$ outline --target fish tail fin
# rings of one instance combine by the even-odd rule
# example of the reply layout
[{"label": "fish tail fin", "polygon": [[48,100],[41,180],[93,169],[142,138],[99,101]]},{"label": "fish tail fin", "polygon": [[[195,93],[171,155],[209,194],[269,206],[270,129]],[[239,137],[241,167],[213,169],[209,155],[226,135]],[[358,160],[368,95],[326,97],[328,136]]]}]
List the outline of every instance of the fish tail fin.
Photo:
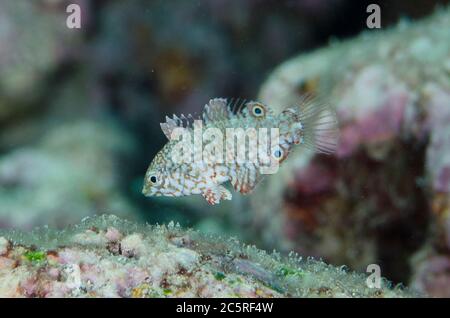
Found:
[{"label": "fish tail fin", "polygon": [[334,153],[337,147],[338,141],[338,124],[336,112],[333,106],[321,98],[313,97],[309,95],[303,97],[296,106],[286,109],[282,114],[289,114],[290,118],[291,138],[294,143],[303,145],[307,148],[319,153],[330,154]]}]

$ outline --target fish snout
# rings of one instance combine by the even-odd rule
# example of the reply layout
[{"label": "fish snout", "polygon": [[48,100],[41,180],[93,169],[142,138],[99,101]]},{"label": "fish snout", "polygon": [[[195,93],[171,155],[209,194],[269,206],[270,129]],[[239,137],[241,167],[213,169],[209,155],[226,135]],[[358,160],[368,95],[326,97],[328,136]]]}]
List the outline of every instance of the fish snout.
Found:
[{"label": "fish snout", "polygon": [[142,191],[142,194],[146,196],[150,196],[150,186],[149,188],[147,184],[144,184],[141,193]]}]

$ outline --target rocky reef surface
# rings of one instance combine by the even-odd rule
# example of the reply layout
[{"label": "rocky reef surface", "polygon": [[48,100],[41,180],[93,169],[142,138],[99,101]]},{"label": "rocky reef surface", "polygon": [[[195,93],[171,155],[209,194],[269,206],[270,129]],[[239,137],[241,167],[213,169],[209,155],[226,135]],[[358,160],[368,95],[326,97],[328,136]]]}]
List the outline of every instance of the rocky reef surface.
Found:
[{"label": "rocky reef surface", "polygon": [[[205,232],[232,235],[268,250],[290,251],[322,258],[330,264],[346,264],[353,270],[364,272],[368,263],[380,264],[383,277],[408,284],[432,296],[450,296],[450,132],[449,128],[450,64],[450,10],[443,8],[423,21],[408,20],[389,30],[368,31],[349,41],[334,41],[328,47],[282,62],[288,57],[309,48],[321,46],[328,35],[338,36],[334,31],[316,35],[323,25],[335,30],[343,21],[328,22],[340,16],[346,16],[354,1],[299,1],[280,8],[276,2],[218,0],[206,4],[184,1],[101,1],[72,0],[82,7],[84,27],[80,30],[70,30],[65,27],[67,1],[42,0],[38,1],[5,1],[0,3],[0,215],[0,228],[32,229],[37,225],[64,227],[93,214],[109,213],[135,220],[145,220],[151,223],[175,220]],[[259,98],[279,110],[297,101],[299,96],[308,93],[326,96],[337,108],[341,129],[341,143],[335,157],[314,156],[297,148],[277,174],[269,177],[249,197],[233,193],[233,199],[213,208],[199,197],[145,199],[140,192],[143,174],[155,152],[166,142],[158,124],[167,113],[197,113],[208,99],[215,96],[251,98],[267,74],[280,63],[260,90]],[[38,239],[26,244],[9,238],[0,242],[1,266],[26,263],[36,269],[44,268],[51,257]],[[422,0],[420,4],[401,0],[424,14],[423,5],[434,6],[433,1]],[[11,264],[10,253],[21,245],[29,257],[18,252]],[[383,29],[393,7],[383,11]],[[357,31],[366,25],[350,17],[344,21],[359,24]],[[189,21],[187,29],[180,21]]]},{"label": "rocky reef surface", "polygon": [[299,149],[291,155],[276,177],[268,177],[250,198],[252,215],[250,228],[259,229],[264,242],[279,249],[293,249],[302,254],[320,256],[329,262],[347,264],[353,269],[361,270],[370,263],[378,263],[387,277],[394,280],[412,284],[421,290],[435,296],[450,296],[449,272],[450,264],[450,125],[450,41],[450,8],[439,10],[427,19],[417,22],[402,21],[396,28],[379,31],[368,31],[349,41],[332,43],[328,47],[291,59],[275,69],[260,91],[260,99],[280,111],[288,105],[295,104],[304,93],[319,95],[336,106],[340,127],[340,138],[337,154],[329,157],[312,154]]},{"label": "rocky reef surface", "polygon": [[63,123],[52,128],[34,145],[19,148],[0,157],[0,228],[31,229],[39,225],[46,225],[63,227],[75,223],[83,217],[108,211],[123,217],[138,219],[136,208],[124,195],[119,186],[120,177],[118,172],[124,169],[120,167],[120,158],[125,157],[132,151],[134,143],[126,133],[111,122],[98,123],[91,120],[81,120],[70,123]]},{"label": "rocky reef surface", "polygon": [[62,1],[30,1],[18,2],[2,1],[0,5],[0,121],[2,128],[0,135],[0,147],[13,144],[16,140],[11,136],[15,131],[14,126],[23,124],[23,119],[30,115],[40,115],[47,107],[47,95],[53,93],[50,83],[56,83],[55,76],[60,67],[76,59],[82,46],[82,32],[71,32],[65,25],[66,16]]},{"label": "rocky reef surface", "polygon": [[311,259],[304,260],[293,254],[285,258],[276,253],[268,254],[251,246],[245,246],[232,239],[220,239],[182,228],[172,223],[166,226],[138,225],[111,215],[85,219],[78,225],[59,231],[47,227],[28,232],[1,230],[0,235],[0,297],[406,297],[419,296],[415,292],[399,287],[394,287],[386,280],[381,280],[381,288],[367,288],[366,275],[358,274]]}]

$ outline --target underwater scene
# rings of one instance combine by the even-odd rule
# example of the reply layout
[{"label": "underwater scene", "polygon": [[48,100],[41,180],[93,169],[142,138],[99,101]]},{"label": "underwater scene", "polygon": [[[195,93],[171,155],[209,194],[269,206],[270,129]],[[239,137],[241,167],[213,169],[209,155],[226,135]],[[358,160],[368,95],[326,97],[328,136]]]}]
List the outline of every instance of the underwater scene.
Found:
[{"label": "underwater scene", "polygon": [[450,298],[450,1],[250,0],[130,0],[0,0],[0,298],[28,297],[85,298],[311,298]]}]

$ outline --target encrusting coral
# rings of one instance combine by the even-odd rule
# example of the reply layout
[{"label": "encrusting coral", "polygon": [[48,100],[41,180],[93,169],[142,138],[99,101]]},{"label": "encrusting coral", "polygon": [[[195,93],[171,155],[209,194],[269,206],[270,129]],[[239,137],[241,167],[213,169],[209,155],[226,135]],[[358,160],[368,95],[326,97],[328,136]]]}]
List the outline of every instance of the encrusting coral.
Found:
[{"label": "encrusting coral", "polygon": [[415,292],[399,287],[392,287],[388,281],[381,279],[381,288],[368,288],[365,275],[353,273],[312,259],[303,260],[294,254],[285,259],[276,253],[269,254],[250,246],[244,246],[233,239],[224,240],[183,229],[171,223],[167,226],[138,225],[111,215],[84,219],[79,225],[59,231],[47,227],[28,232],[0,230],[0,297],[404,297],[419,296]]}]

